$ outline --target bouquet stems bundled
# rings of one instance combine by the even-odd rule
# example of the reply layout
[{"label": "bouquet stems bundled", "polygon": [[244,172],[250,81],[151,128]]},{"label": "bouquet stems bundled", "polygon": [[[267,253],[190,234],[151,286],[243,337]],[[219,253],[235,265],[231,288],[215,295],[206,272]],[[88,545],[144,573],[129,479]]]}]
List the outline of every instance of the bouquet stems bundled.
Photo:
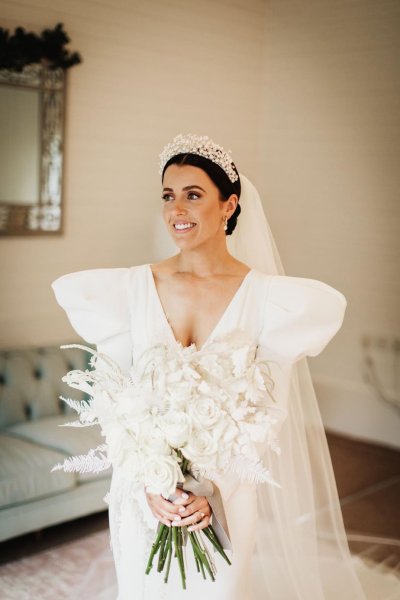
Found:
[{"label": "bouquet stems bundled", "polygon": [[172,554],[177,558],[181,579],[183,589],[186,589],[186,575],[183,554],[184,539],[188,536],[190,540],[195,559],[197,570],[206,580],[206,572],[213,581],[215,581],[215,568],[207,547],[201,537],[201,532],[205,536],[229,565],[232,565],[222,546],[211,524],[199,532],[191,532],[187,531],[187,527],[177,526],[168,526],[164,524],[160,524],[156,538],[152,545],[145,573],[149,574],[153,566],[153,561],[158,553],[157,571],[161,573],[165,570],[164,581],[167,584],[170,571]]}]

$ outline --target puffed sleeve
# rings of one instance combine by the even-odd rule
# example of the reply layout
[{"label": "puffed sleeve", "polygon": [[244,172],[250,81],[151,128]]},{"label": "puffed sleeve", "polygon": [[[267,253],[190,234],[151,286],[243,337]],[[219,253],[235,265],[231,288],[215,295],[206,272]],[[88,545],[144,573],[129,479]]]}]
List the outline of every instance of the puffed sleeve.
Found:
[{"label": "puffed sleeve", "polygon": [[318,355],[335,335],[342,325],[347,304],[345,295],[322,281],[306,278],[276,275],[269,278],[267,292],[263,312],[263,326],[259,337],[257,355],[261,359],[268,360],[270,367],[270,375],[274,383],[273,393],[275,400],[270,407],[270,414],[275,419],[274,432],[277,436],[288,414],[288,404],[293,366],[295,362],[304,357]]},{"label": "puffed sleeve", "polygon": [[132,357],[132,345],[128,288],[130,277],[130,268],[105,268],[79,271],[67,274],[60,277],[51,283],[58,304],[64,309],[73,328],[86,341],[97,345],[98,351],[106,353],[125,369],[130,368]]},{"label": "puffed sleeve", "polygon": [[342,326],[347,303],[345,296],[338,290],[319,280],[305,278],[277,275],[271,277],[267,294],[263,318],[263,325],[260,337],[260,344],[271,352],[291,362],[295,362],[306,356],[316,356],[324,349]]}]

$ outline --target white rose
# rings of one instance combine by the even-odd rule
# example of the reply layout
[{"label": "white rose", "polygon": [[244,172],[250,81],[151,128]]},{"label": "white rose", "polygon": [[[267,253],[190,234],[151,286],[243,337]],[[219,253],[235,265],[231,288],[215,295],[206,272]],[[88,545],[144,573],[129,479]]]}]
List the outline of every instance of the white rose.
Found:
[{"label": "white rose", "polygon": [[147,454],[151,455],[156,454],[160,456],[163,455],[169,455],[171,451],[170,446],[163,431],[157,427],[154,423],[149,421],[140,431],[140,443],[141,447]]},{"label": "white rose", "polygon": [[202,428],[208,429],[214,426],[217,421],[221,418],[221,411],[217,403],[210,397],[201,396],[189,405],[188,410],[189,413],[198,423]]},{"label": "white rose", "polygon": [[216,456],[218,452],[218,445],[216,439],[208,431],[204,430],[197,431],[193,431],[190,439],[186,445],[182,449],[182,454],[187,458],[200,467],[214,467],[216,463]]},{"label": "white rose", "polygon": [[190,436],[192,427],[191,424],[191,420],[187,414],[183,412],[170,411],[163,416],[159,418],[159,425],[164,434],[167,441],[173,448],[179,448],[187,442]]},{"label": "white rose", "polygon": [[149,493],[160,494],[167,498],[176,490],[178,480],[182,480],[180,468],[176,461],[170,456],[163,456],[153,455],[146,460],[144,467],[144,477],[146,489]]}]

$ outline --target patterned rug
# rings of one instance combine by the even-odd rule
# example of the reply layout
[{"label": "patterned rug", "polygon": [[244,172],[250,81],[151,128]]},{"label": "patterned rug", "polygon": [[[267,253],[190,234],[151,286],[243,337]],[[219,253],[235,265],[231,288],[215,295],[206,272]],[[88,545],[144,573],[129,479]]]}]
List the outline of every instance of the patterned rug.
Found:
[{"label": "patterned rug", "polygon": [[[116,581],[112,555],[109,546],[109,534],[107,529],[75,541],[70,542],[19,560],[8,563],[0,567],[0,600],[81,600],[115,600],[117,593]],[[396,569],[386,567],[385,563],[376,564],[367,556],[353,556],[356,570],[369,591],[367,600],[400,600],[400,579],[395,575]]]},{"label": "patterned rug", "polygon": [[117,592],[112,554],[109,548],[109,536],[108,531],[104,530],[83,538],[77,541],[70,542],[19,560],[5,564],[0,569],[0,599],[5,600],[76,600],[84,595],[84,600],[112,600],[116,598]]}]

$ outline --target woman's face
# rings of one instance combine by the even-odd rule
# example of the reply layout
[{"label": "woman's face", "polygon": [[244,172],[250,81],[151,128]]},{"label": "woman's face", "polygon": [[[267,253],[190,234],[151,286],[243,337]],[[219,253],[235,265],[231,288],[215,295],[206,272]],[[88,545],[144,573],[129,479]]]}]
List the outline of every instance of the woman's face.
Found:
[{"label": "woman's face", "polygon": [[232,194],[227,201],[220,201],[219,190],[207,173],[200,168],[190,165],[179,166],[173,163],[165,171],[163,181],[162,201],[163,205],[163,217],[169,232],[176,244],[180,247],[192,247],[197,246],[216,236],[225,236],[224,225],[225,215],[229,219],[235,210],[238,199],[237,195]]}]

